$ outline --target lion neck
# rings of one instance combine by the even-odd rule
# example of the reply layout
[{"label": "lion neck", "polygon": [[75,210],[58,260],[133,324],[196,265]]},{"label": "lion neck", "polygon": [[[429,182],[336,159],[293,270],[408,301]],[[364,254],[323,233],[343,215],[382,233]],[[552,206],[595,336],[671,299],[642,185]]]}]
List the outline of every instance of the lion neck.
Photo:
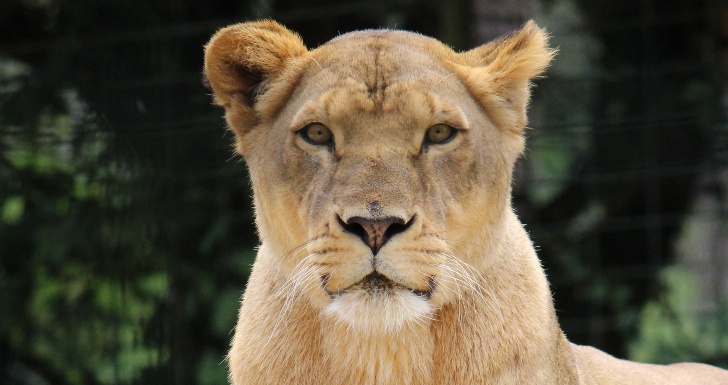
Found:
[{"label": "lion neck", "polygon": [[488,378],[488,384],[570,384],[576,382],[570,349],[558,324],[547,280],[530,239],[510,207],[500,220],[500,226],[485,226],[469,242],[458,247],[465,252],[463,258],[481,274],[480,291],[469,293],[458,301],[442,308],[432,329],[435,336],[434,356],[443,358],[434,362],[433,375],[436,384],[477,384]]},{"label": "lion neck", "polygon": [[340,323],[330,323],[324,322],[326,331],[322,339],[322,350],[324,354],[325,370],[329,370],[329,378],[323,383],[332,384],[389,385],[397,384],[410,385],[418,385],[433,384],[432,379],[433,355],[435,339],[427,324],[407,325],[396,333],[364,333],[351,329]]}]

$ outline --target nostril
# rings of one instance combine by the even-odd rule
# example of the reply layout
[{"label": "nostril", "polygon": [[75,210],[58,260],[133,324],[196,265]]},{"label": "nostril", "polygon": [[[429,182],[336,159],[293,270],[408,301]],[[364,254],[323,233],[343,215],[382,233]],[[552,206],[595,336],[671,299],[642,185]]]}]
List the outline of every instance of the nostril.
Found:
[{"label": "nostril", "polygon": [[356,221],[352,221],[351,218],[348,222],[344,222],[339,215],[337,215],[337,220],[342,227],[346,231],[353,234],[366,241],[368,235],[366,230],[365,230],[364,226]]},{"label": "nostril", "polygon": [[351,217],[347,221],[343,221],[337,214],[337,220],[344,230],[357,236],[366,244],[367,244],[375,255],[385,243],[398,234],[402,233],[408,229],[415,220],[415,215],[407,222],[401,218],[397,217],[389,217],[374,219],[359,217]]},{"label": "nostril", "polygon": [[414,215],[409,221],[405,222],[398,218],[400,222],[395,222],[389,225],[387,229],[384,234],[385,242],[396,235],[405,232],[413,224],[415,217]]}]

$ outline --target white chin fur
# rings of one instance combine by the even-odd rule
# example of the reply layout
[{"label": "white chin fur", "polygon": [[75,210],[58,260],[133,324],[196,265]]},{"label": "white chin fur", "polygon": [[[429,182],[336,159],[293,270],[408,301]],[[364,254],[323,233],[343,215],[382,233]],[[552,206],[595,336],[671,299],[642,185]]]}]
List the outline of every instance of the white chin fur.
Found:
[{"label": "white chin fur", "polygon": [[339,321],[347,324],[353,329],[367,333],[388,333],[397,332],[405,326],[413,324],[420,324],[430,319],[434,309],[427,300],[406,290],[398,290],[394,293],[386,295],[373,295],[363,290],[355,290],[338,296],[323,310],[326,314],[334,317]]}]

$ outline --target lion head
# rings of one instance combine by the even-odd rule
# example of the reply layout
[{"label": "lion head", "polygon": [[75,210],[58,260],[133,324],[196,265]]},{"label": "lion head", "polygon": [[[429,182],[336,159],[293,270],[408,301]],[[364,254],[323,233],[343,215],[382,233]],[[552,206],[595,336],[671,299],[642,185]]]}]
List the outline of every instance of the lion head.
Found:
[{"label": "lion head", "polygon": [[[460,54],[437,41],[414,33],[384,30],[356,32],[342,35],[315,49],[309,51],[297,35],[272,21],[237,24],[220,30],[206,47],[205,73],[217,104],[223,106],[230,129],[235,133],[237,150],[246,160],[253,185],[257,224],[265,253],[259,253],[257,264],[276,272],[279,281],[271,283],[271,291],[304,297],[325,316],[359,330],[390,331],[431,318],[434,312],[458,298],[469,287],[476,284],[470,271],[487,262],[488,243],[509,209],[512,166],[523,150],[530,81],[545,69],[555,53],[547,47],[547,35],[531,21],[513,35]],[[475,247],[486,251],[486,258],[468,261],[466,250]]]}]

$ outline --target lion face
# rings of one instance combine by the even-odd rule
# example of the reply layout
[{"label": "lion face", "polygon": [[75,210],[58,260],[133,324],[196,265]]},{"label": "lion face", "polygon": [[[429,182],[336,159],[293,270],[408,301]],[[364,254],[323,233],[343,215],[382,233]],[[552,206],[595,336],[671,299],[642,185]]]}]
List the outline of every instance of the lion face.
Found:
[{"label": "lion face", "polygon": [[[207,48],[206,71],[218,103],[224,106],[229,124],[237,136],[238,148],[248,163],[255,193],[256,216],[267,260],[255,262],[272,266],[284,279],[276,290],[286,296],[304,296],[327,317],[368,332],[395,331],[409,324],[425,322],[439,308],[462,297],[476,285],[472,265],[483,262],[463,260],[461,250],[471,247],[508,208],[512,165],[523,149],[522,131],[528,97],[528,80],[542,71],[551,56],[541,32],[534,24],[510,38],[458,55],[433,39],[405,32],[371,31],[346,34],[309,53],[294,34],[269,21],[253,29],[246,23],[229,32],[221,31]],[[519,65],[518,57],[529,47],[525,40],[541,50],[542,60]],[[513,70],[487,71],[499,61],[512,61]],[[268,58],[258,52],[268,43]],[[244,48],[257,54],[234,53]]]}]

